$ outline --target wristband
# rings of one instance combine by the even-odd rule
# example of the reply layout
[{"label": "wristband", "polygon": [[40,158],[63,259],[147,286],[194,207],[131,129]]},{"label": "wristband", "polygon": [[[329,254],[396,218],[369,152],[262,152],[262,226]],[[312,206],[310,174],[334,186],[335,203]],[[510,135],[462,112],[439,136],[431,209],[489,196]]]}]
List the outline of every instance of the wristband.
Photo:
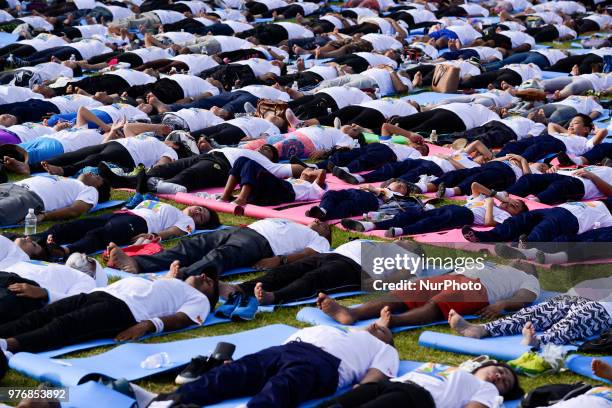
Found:
[{"label": "wristband", "polygon": [[162,320],[161,319],[156,317],[149,320],[154,326],[155,328],[155,334],[163,332],[164,328],[164,324]]}]

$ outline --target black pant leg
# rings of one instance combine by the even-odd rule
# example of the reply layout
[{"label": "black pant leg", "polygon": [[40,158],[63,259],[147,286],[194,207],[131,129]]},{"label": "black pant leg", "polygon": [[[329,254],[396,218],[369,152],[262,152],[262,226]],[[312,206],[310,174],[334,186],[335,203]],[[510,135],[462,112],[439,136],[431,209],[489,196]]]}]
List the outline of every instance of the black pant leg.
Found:
[{"label": "black pant leg", "polygon": [[24,278],[14,273],[0,271],[0,325],[16,319],[32,311],[39,309],[45,305],[45,301],[40,299],[34,299],[18,296],[7,288],[14,283],[23,283],[35,286],[40,286],[35,282]]}]

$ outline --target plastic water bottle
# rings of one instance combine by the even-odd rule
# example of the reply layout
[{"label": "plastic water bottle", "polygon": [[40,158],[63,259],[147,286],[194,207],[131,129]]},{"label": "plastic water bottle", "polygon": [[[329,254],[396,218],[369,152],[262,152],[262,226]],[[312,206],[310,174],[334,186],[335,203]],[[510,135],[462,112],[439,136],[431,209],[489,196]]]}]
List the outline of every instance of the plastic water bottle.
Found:
[{"label": "plastic water bottle", "polygon": [[37,230],[37,218],[34,212],[34,209],[30,208],[28,211],[28,213],[25,218],[25,222],[24,233],[26,236],[30,236],[36,234]]},{"label": "plastic water bottle", "polygon": [[140,364],[141,368],[146,369],[155,369],[167,366],[170,364],[170,358],[167,352],[161,352],[149,356],[144,359]]},{"label": "plastic water bottle", "polygon": [[384,217],[384,213],[375,211],[371,211],[367,213],[367,219],[368,219],[373,222],[381,221]]},{"label": "plastic water bottle", "polygon": [[76,61],[76,57],[75,54],[71,54],[70,57],[70,61],[74,62]]},{"label": "plastic water bottle", "polygon": [[211,198],[211,195],[209,193],[205,192],[198,192],[194,195],[200,198],[209,199]]},{"label": "plastic water bottle", "polygon": [[438,140],[437,130],[433,129],[430,135],[430,141],[434,143],[436,143]]}]

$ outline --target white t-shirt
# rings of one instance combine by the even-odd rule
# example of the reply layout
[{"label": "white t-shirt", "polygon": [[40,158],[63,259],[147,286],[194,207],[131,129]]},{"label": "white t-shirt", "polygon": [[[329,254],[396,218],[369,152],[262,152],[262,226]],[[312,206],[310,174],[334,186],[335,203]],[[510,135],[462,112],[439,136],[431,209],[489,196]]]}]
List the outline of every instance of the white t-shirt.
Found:
[{"label": "white t-shirt", "polygon": [[297,4],[302,8],[303,12],[304,17],[312,14],[321,7],[320,6],[320,5],[315,3],[307,2],[301,2]]},{"label": "white t-shirt", "polygon": [[526,31],[526,27],[522,24],[517,22],[511,21],[503,21],[505,22],[499,24],[499,26],[506,27],[510,30],[513,31]]},{"label": "white t-shirt", "polygon": [[612,17],[608,15],[600,14],[593,14],[586,17],[584,17],[584,19],[588,19],[593,21],[597,23],[599,25],[600,29],[602,29],[608,25],[612,24]]},{"label": "white t-shirt", "polygon": [[320,65],[318,66],[316,65],[304,71],[309,72],[319,75],[323,80],[333,79],[338,77],[338,70],[333,66]]},{"label": "white t-shirt", "polygon": [[214,36],[214,40],[218,42],[221,48],[221,52],[229,52],[244,48],[246,49],[253,48],[254,44],[246,40],[237,37],[217,35],[218,36]]},{"label": "white t-shirt", "polygon": [[393,151],[396,156],[398,162],[400,162],[409,159],[418,159],[422,157],[419,151],[409,146],[395,143],[391,140],[383,140],[379,142],[389,147]]},{"label": "white t-shirt", "polygon": [[237,61],[233,64],[248,65],[252,70],[255,76],[258,77],[262,76],[268,73],[273,73],[276,75],[280,75],[281,71],[279,67],[266,60],[259,58],[250,58],[252,59]]},{"label": "white t-shirt", "polygon": [[559,38],[569,37],[574,38],[578,37],[577,36],[577,32],[573,30],[563,24],[554,24],[554,26],[557,30],[559,34]]},{"label": "white t-shirt", "polygon": [[201,12],[208,12],[213,10],[205,3],[201,1],[191,0],[189,1],[179,1],[175,3],[179,4],[183,4],[187,6],[190,10],[193,15],[197,14]]},{"label": "white t-shirt", "polygon": [[388,35],[395,35],[396,31],[392,24],[383,18],[377,17],[364,17],[358,19],[358,23],[370,23],[375,25],[379,27],[380,33]]},{"label": "white t-shirt", "polygon": [[460,79],[464,80],[472,76],[476,76],[481,74],[480,69],[475,65],[467,61],[463,60],[450,60],[443,63],[454,66],[460,69]]},{"label": "white t-shirt", "polygon": [[399,359],[397,351],[391,346],[378,339],[365,330],[340,328],[328,326],[315,326],[300,330],[289,337],[285,342],[300,341],[312,344],[340,359],[338,389],[360,382],[369,369],[376,368],[386,376],[391,377],[395,376],[399,367]]},{"label": "white t-shirt", "polygon": [[329,22],[333,24],[335,28],[341,29],[344,27],[341,20],[338,18],[334,16],[330,15],[325,15],[321,17],[320,16],[320,20],[324,20]]},{"label": "white t-shirt", "polygon": [[428,363],[392,381],[405,382],[410,381],[415,383],[426,389],[431,395],[437,407],[452,408],[464,408],[470,401],[477,402],[489,408],[495,407],[496,402],[500,394],[494,384],[481,380],[475,376],[468,372],[457,368],[434,363]]},{"label": "white t-shirt", "polygon": [[500,51],[495,48],[489,47],[480,46],[478,47],[469,47],[464,49],[471,49],[477,52],[481,60],[490,61],[494,59],[498,60],[502,60],[503,56]]},{"label": "white t-shirt", "polygon": [[86,147],[101,144],[105,136],[95,129],[69,128],[58,132],[44,136],[49,139],[54,139],[60,142],[63,148],[64,153],[72,152],[80,149]]},{"label": "white t-shirt", "polygon": [[295,201],[303,201],[316,200],[321,198],[325,192],[325,190],[315,182],[310,182],[300,179],[294,178],[290,178],[285,180],[291,184],[295,194]]},{"label": "white t-shirt", "polygon": [[0,104],[7,104],[11,103],[24,101],[30,99],[41,99],[44,97],[39,93],[34,92],[30,89],[25,87],[21,87],[6,85],[0,85]]},{"label": "white t-shirt", "polygon": [[249,93],[261,99],[268,99],[279,100],[288,102],[291,98],[287,93],[279,90],[270,86],[262,85],[251,85],[240,88],[239,91],[244,91]]},{"label": "white t-shirt", "polygon": [[[26,17],[19,17],[18,19],[26,23],[33,28],[37,30],[48,31],[53,31],[53,25],[43,18],[38,16],[28,16]],[[13,19],[11,16],[11,20]]]},{"label": "white t-shirt", "polygon": [[593,91],[603,91],[607,89],[612,86],[612,74],[608,73],[609,74],[601,73],[593,73],[589,74],[580,75],[579,78],[584,78],[590,81],[593,87]]},{"label": "white t-shirt", "polygon": [[198,75],[203,71],[210,68],[217,66],[218,62],[214,60],[211,56],[206,55],[192,54],[182,54],[169,58],[175,61],[179,61],[185,63],[189,68],[189,74],[194,75]]},{"label": "white t-shirt", "polygon": [[172,80],[178,84],[182,90],[184,97],[191,98],[198,97],[205,93],[209,93],[212,95],[219,95],[219,89],[207,80],[193,75],[181,74],[174,74],[165,78]]},{"label": "white t-shirt", "polygon": [[[356,145],[357,141],[338,129],[331,127],[327,127],[316,125],[313,126],[303,127],[292,133],[306,136],[314,145],[316,150],[323,150],[328,151],[335,147],[353,147]],[[291,136],[292,132],[287,135]]]},{"label": "white t-shirt", "polygon": [[175,150],[170,147],[163,142],[153,137],[144,135],[129,137],[112,141],[123,145],[131,156],[135,164],[137,165],[141,163],[148,168],[156,164],[161,157],[167,157],[173,160],[177,160],[178,156]]},{"label": "white t-shirt", "polygon": [[571,155],[580,156],[585,153],[589,150],[593,148],[592,140],[589,140],[585,137],[578,136],[574,135],[563,134],[549,133],[549,135],[554,137],[558,139],[563,142],[566,147],[566,152]]},{"label": "white t-shirt", "polygon": [[604,203],[599,201],[594,201],[590,202],[575,202],[560,204],[558,207],[567,209],[575,217],[578,222],[579,226],[578,234],[591,230],[599,223],[600,228],[612,226],[612,216]]},{"label": "white t-shirt", "polygon": [[358,17],[371,16],[376,16],[378,12],[376,12],[370,8],[364,7],[356,7],[352,8],[347,8],[344,10],[349,10],[355,13]]},{"label": "white t-shirt", "polygon": [[511,266],[486,262],[485,267],[481,269],[475,267],[458,273],[467,277],[475,279],[479,279],[487,291],[489,303],[492,304],[502,300],[511,298],[517,292],[522,289],[527,290],[539,296],[541,288],[537,278]]},{"label": "white t-shirt", "polygon": [[111,118],[114,123],[116,123],[122,119],[124,119],[127,121],[135,121],[142,120],[149,121],[149,116],[139,109],[131,105],[123,103],[114,103],[111,105],[107,105],[99,107],[94,110],[101,111],[107,113]]},{"label": "white t-shirt", "polygon": [[19,248],[15,243],[4,236],[0,234],[0,270],[3,270],[13,264],[23,261],[27,261],[30,259],[28,255]]},{"label": "white t-shirt", "polygon": [[87,60],[97,55],[108,53],[112,51],[112,50],[99,40],[95,39],[84,39],[77,42],[70,43],[69,46],[73,48],[79,52],[83,60]]},{"label": "white t-shirt", "polygon": [[339,246],[333,250],[333,253],[339,254],[349,258],[359,265],[361,265],[362,261],[361,255],[362,253],[361,249],[364,242],[371,242],[366,240],[355,239]]},{"label": "white t-shirt", "polygon": [[152,10],[159,18],[162,25],[168,24],[172,24],[185,19],[185,15],[179,12],[174,11],[170,10]]},{"label": "white t-shirt", "polygon": [[379,52],[383,52],[391,49],[396,50],[401,50],[403,47],[402,43],[397,40],[393,37],[388,35],[375,33],[371,33],[362,36],[361,39],[371,43],[374,51]]},{"label": "white t-shirt", "polygon": [[73,0],[74,3],[78,10],[79,9],[93,9],[95,6],[95,0]]},{"label": "white t-shirt", "polygon": [[168,112],[163,116],[171,115],[181,119],[188,125],[188,130],[193,132],[198,130],[217,125],[225,121],[208,110],[196,108],[184,108],[176,112]]},{"label": "white t-shirt", "polygon": [[96,288],[96,282],[92,277],[80,271],[64,265],[35,261],[23,261],[2,269],[3,271],[15,273],[23,278],[31,280],[39,284],[40,288],[47,289],[49,304],[66,297],[82,293],[87,293]]},{"label": "white t-shirt", "polygon": [[460,41],[462,46],[468,46],[472,44],[475,40],[482,37],[482,34],[477,31],[470,25],[453,25],[445,28],[455,33]]},{"label": "white t-shirt", "polygon": [[489,11],[483,7],[477,4],[469,4],[465,3],[467,4],[460,4],[459,7],[463,8],[468,14],[468,16],[479,16],[488,17],[489,15]]},{"label": "white t-shirt", "polygon": [[237,159],[241,157],[245,157],[256,162],[276,177],[281,178],[286,178],[291,177],[292,174],[291,165],[283,163],[275,163],[271,161],[265,156],[254,150],[228,147],[224,148],[211,150],[211,153],[214,152],[222,153],[227,159],[232,167]]},{"label": "white t-shirt", "polygon": [[612,388],[602,386],[593,388],[584,394],[568,400],[560,402],[551,406],[551,408],[609,408],[612,404]]},{"label": "white t-shirt", "polygon": [[224,20],[220,22],[229,26],[230,26],[234,33],[239,33],[253,28],[254,27],[250,24],[243,22],[236,21],[232,20]]},{"label": "white t-shirt", "polygon": [[[387,69],[379,68],[371,68],[360,74],[375,80],[378,86],[379,92],[383,95],[395,94],[396,93],[394,85],[391,77],[391,73]],[[412,89],[412,82],[406,77],[398,75],[399,80],[410,89]]]},{"label": "white t-shirt", "polygon": [[532,63],[527,64],[510,64],[503,67],[503,69],[508,69],[513,71],[517,73],[521,76],[522,81],[524,82],[530,79],[537,78],[542,78],[542,72],[540,68],[536,65]]},{"label": "white t-shirt", "polygon": [[514,98],[509,92],[495,89],[493,89],[486,92],[473,95],[476,97],[485,97],[490,99],[494,102],[496,107],[505,107],[509,105],[513,102]]},{"label": "white t-shirt", "polygon": [[45,211],[52,211],[72,205],[76,201],[81,201],[94,206],[98,204],[98,192],[94,187],[88,186],[76,179],[58,176],[45,175],[31,177],[14,183],[29,188],[29,190],[37,194],[43,201]]},{"label": "white t-shirt", "polygon": [[16,134],[20,138],[22,142],[26,142],[42,136],[51,134],[56,131],[52,128],[44,125],[40,123],[27,122],[22,124],[11,126],[6,129]]},{"label": "white t-shirt", "polygon": [[61,64],[54,62],[47,63],[39,64],[33,67],[27,67],[21,68],[15,71],[19,71],[23,70],[28,71],[35,73],[39,75],[43,81],[47,80],[52,81],[60,77],[73,78],[73,70]]},{"label": "white t-shirt", "polygon": [[397,68],[397,62],[390,58],[384,55],[376,53],[368,52],[358,52],[353,54],[366,60],[370,66],[374,67],[374,66],[383,64],[388,65],[394,68]]},{"label": "white t-shirt", "polygon": [[414,10],[404,10],[404,11],[412,16],[415,24],[418,24],[424,22],[432,22],[436,21],[436,17],[431,11],[423,9],[418,9]]},{"label": "white t-shirt", "polygon": [[345,86],[339,86],[335,87],[323,88],[316,91],[329,95],[336,103],[339,109],[340,109],[346,106],[359,104],[365,102],[370,101],[373,99],[364,92],[357,88]]},{"label": "white t-shirt", "polygon": [[383,98],[383,99],[367,101],[359,104],[360,106],[377,110],[379,112],[387,119],[393,116],[399,116],[401,117],[411,115],[417,112],[416,108],[409,103],[403,100],[395,98]]},{"label": "white t-shirt", "polygon": [[235,126],[241,129],[248,138],[257,138],[264,134],[268,136],[279,135],[280,131],[274,124],[262,118],[250,117],[245,116],[226,121],[227,124]]},{"label": "white t-shirt", "polygon": [[545,56],[551,65],[555,64],[558,61],[562,59],[567,57],[568,56],[561,51],[557,49],[536,49],[532,51]]},{"label": "white t-shirt", "polygon": [[[469,155],[461,151],[456,151],[451,155],[451,159],[457,162],[467,168],[479,167],[480,165],[472,160]],[[420,158],[423,160],[427,160],[433,162],[439,166],[442,170],[445,173],[456,170],[449,160],[434,156],[427,156]]]},{"label": "white t-shirt", "polygon": [[[582,199],[587,200],[595,198],[602,197],[602,193],[591,180],[581,177],[573,176],[572,171],[559,171],[559,175],[560,174],[566,175],[578,178],[582,182],[584,186],[585,193]],[[582,168],[597,176],[609,184],[612,184],[612,168],[605,166],[590,166]]]},{"label": "white t-shirt", "polygon": [[493,111],[482,105],[474,103],[452,103],[436,107],[433,109],[444,109],[455,113],[464,123],[467,130],[480,126],[492,120],[500,120],[500,117]]},{"label": "white t-shirt", "polygon": [[64,46],[69,44],[62,38],[48,33],[42,33],[31,39],[18,41],[18,44],[27,45],[32,46],[37,51],[41,51],[56,47]]},{"label": "white t-shirt", "polygon": [[518,141],[526,137],[537,136],[541,134],[546,128],[545,124],[538,123],[526,118],[519,116],[512,116],[502,119],[500,122],[509,127],[516,135]]},{"label": "white t-shirt", "polygon": [[158,233],[172,227],[176,227],[189,234],[195,230],[195,224],[193,219],[174,206],[157,201],[149,200],[145,200],[132,210],[130,210],[131,213],[145,219],[148,227],[148,233]]},{"label": "white t-shirt", "polygon": [[[486,209],[485,197],[481,195],[476,197],[469,197],[466,203],[464,206],[470,210],[474,215],[474,225],[485,225]],[[493,218],[496,223],[501,223],[507,219],[511,217],[511,214],[493,205]]]},{"label": "white t-shirt", "polygon": [[563,23],[563,19],[556,12],[550,11],[541,10],[533,14],[527,15],[530,16],[536,16],[540,18],[546,24],[556,23],[560,24]]},{"label": "white t-shirt", "polygon": [[274,218],[257,221],[249,225],[248,228],[252,229],[262,235],[268,242],[275,256],[286,255],[302,251],[307,247],[319,253],[327,252],[331,247],[328,241],[313,230],[306,226],[287,220]]},{"label": "white t-shirt", "polygon": [[132,17],[134,14],[129,8],[125,7],[104,4],[104,3],[97,2],[95,7],[100,7],[108,10],[112,15],[112,21],[115,21]]},{"label": "white t-shirt", "polygon": [[172,32],[164,32],[155,36],[163,41],[164,38],[170,40],[174,44],[184,45],[194,43],[197,37],[193,34],[188,32],[183,32],[185,31],[179,32],[174,31]]},{"label": "white t-shirt", "polygon": [[120,77],[126,81],[130,86],[143,85],[155,82],[158,80],[154,77],[149,75],[142,72],[131,69],[117,69],[104,74],[107,75],[114,75]]},{"label": "white t-shirt", "polygon": [[257,2],[263,4],[267,7],[269,11],[283,7],[287,6],[288,5],[285,1],[279,0],[257,0]]},{"label": "white t-shirt", "polygon": [[516,48],[524,44],[529,44],[532,48],[535,47],[535,39],[531,36],[525,33],[518,31],[502,31],[498,34],[508,37],[511,41],[512,48]]},{"label": "white t-shirt", "polygon": [[295,23],[287,22],[277,22],[273,24],[283,27],[287,31],[289,40],[293,39],[297,39],[310,38],[314,37],[314,33],[307,28],[301,25]]},{"label": "white t-shirt", "polygon": [[590,50],[589,53],[589,54],[593,54],[599,56],[603,58],[604,56],[611,55],[612,53],[612,47],[602,47],[604,48]]},{"label": "white t-shirt", "polygon": [[47,101],[55,105],[59,109],[60,113],[72,113],[77,112],[79,108],[83,106],[89,108],[94,108],[102,105],[100,102],[88,96],[77,94],[72,94],[68,95],[57,96],[49,99]]},{"label": "white t-shirt", "polygon": [[108,34],[108,28],[101,24],[95,24],[91,25],[75,26],[73,27],[80,31],[82,38],[91,38],[95,35],[100,35],[104,36]]},{"label": "white t-shirt", "polygon": [[138,56],[142,59],[143,63],[145,63],[156,60],[161,59],[166,59],[170,58],[174,55],[170,49],[162,48],[154,46],[153,47],[149,47],[134,49],[129,51],[129,52]]},{"label": "white t-shirt", "polygon": [[176,279],[159,279],[153,281],[138,277],[128,277],[120,280],[104,288],[95,289],[95,291],[103,291],[125,302],[129,308],[137,322],[172,315],[181,312],[188,316],[194,323],[201,324],[205,321],[210,311],[210,304],[208,299],[205,295],[183,281]]}]

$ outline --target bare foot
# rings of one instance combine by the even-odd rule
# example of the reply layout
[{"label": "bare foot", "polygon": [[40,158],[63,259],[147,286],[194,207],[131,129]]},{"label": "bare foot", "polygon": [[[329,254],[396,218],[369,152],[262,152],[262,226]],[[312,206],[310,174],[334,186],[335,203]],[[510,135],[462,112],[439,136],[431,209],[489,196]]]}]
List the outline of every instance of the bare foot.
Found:
[{"label": "bare foot", "polygon": [[389,306],[384,306],[380,313],[380,317],[376,322],[377,325],[381,327],[390,327],[392,315],[391,310]]},{"label": "bare foot", "polygon": [[233,196],[231,195],[224,195],[226,194],[219,196],[219,201],[227,202],[231,202],[233,198]]},{"label": "bare foot", "polygon": [[180,279],[181,274],[179,271],[180,267],[180,263],[177,259],[171,263],[168,273],[165,276],[168,278],[173,278]]},{"label": "bare foot", "polygon": [[414,76],[412,82],[414,87],[418,87],[422,85],[422,73],[419,71],[417,71]]},{"label": "bare foot", "polygon": [[350,309],[337,303],[336,301],[325,294],[320,293],[317,300],[317,306],[326,314],[331,317],[339,323],[347,325],[351,325],[355,322],[355,318],[353,317]]},{"label": "bare foot", "polygon": [[478,339],[487,336],[487,332],[484,327],[480,325],[472,324],[467,321],[458,313],[451,309],[448,315],[448,321],[450,326],[454,330],[459,334],[465,337],[475,338]]},{"label": "bare foot", "polygon": [[52,165],[45,161],[42,161],[41,164],[44,170],[48,172],[49,174],[54,175],[63,176],[64,173],[63,168],[58,166]]},{"label": "bare foot", "polygon": [[65,93],[68,94],[72,94],[74,93],[74,89],[73,85],[68,85],[66,88],[66,89]]},{"label": "bare foot", "polygon": [[266,292],[263,288],[263,284],[260,282],[258,282],[255,287],[254,290],[254,294],[260,305],[267,305],[274,304],[275,300],[274,298],[274,294],[271,292]]},{"label": "bare foot", "polygon": [[608,380],[612,380],[612,366],[602,360],[594,359],[592,362],[592,369],[594,374],[601,378],[607,379]]},{"label": "bare foot", "polygon": [[539,345],[539,341],[536,335],[536,332],[535,328],[531,322],[527,322],[529,323],[526,323],[522,330],[523,338],[521,342],[521,344],[533,347],[537,347]]},{"label": "bare foot", "polygon": [[561,91],[560,90],[556,90],[553,95],[553,100],[558,100],[562,99],[561,95]]},{"label": "bare foot", "polygon": [[576,76],[580,75],[580,69],[578,65],[574,65],[572,68],[571,73],[571,75]]},{"label": "bare foot", "polygon": [[30,175],[30,169],[28,164],[24,162],[19,161],[11,157],[5,156],[4,159],[4,165],[8,170],[17,174],[24,175]]},{"label": "bare foot", "polygon": [[247,200],[243,198],[237,198],[232,202],[237,206],[243,207],[247,204]]},{"label": "bare foot", "polygon": [[163,103],[156,97],[152,94],[150,94],[147,99],[148,103],[155,107],[160,114],[168,112],[170,110],[167,105]]},{"label": "bare foot", "polygon": [[107,250],[109,254],[108,266],[114,268],[122,270],[127,272],[134,273],[139,273],[140,271],[139,267],[135,260],[127,255],[124,251],[115,244],[111,242],[108,246]]}]

